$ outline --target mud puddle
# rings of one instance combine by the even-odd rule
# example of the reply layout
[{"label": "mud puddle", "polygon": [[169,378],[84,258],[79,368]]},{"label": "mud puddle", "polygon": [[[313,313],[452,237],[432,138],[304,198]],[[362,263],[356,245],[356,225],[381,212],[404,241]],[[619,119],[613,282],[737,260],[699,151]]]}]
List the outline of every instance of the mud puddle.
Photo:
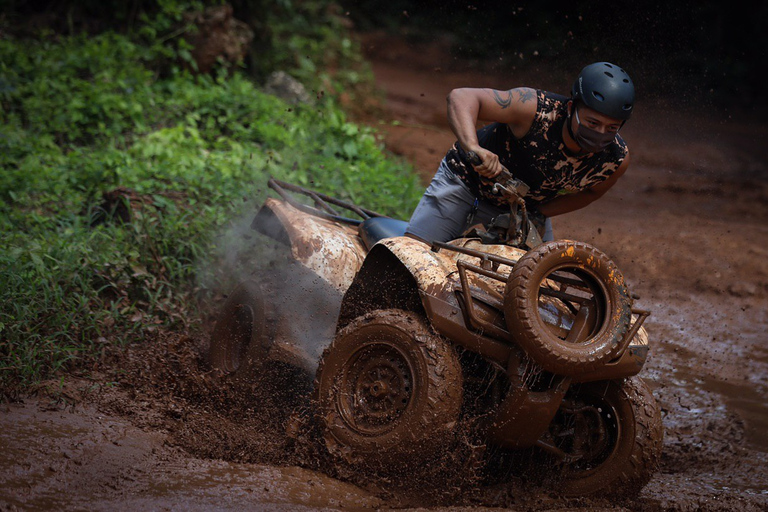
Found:
[{"label": "mud puddle", "polygon": [[[760,326],[765,325],[761,309],[750,307],[755,298],[729,296],[730,308],[722,307],[723,295],[706,294],[675,300],[676,309],[659,308],[651,325],[657,340],[657,349],[648,368],[650,379],[678,389],[680,409],[688,415],[696,415],[710,419],[718,415],[717,410],[712,410],[712,403],[690,398],[696,396],[711,397],[717,405],[742,425],[745,447],[766,454],[768,449],[768,360],[765,356],[763,333]],[[675,428],[676,415],[667,418],[668,428]]]},{"label": "mud puddle", "polygon": [[313,471],[296,467],[279,467],[190,457],[184,450],[171,446],[172,441],[167,434],[142,431],[124,420],[99,412],[97,408],[85,405],[67,406],[44,400],[27,400],[25,404],[4,405],[0,419],[0,504],[11,509],[15,507],[25,510],[62,510],[66,509],[113,510],[162,509],[213,510],[247,509],[270,510],[369,509],[379,507],[381,501],[364,490]]},{"label": "mud puddle", "polygon": [[[765,434],[768,430],[768,406],[765,402],[765,394],[751,386],[723,381],[707,376],[703,376],[693,367],[678,366],[674,372],[672,383],[685,389],[690,388],[699,388],[705,393],[718,395],[724,404],[727,410],[737,415],[744,423],[745,442],[747,447],[768,454],[768,439]],[[692,414],[705,414],[710,411],[691,409]]]}]

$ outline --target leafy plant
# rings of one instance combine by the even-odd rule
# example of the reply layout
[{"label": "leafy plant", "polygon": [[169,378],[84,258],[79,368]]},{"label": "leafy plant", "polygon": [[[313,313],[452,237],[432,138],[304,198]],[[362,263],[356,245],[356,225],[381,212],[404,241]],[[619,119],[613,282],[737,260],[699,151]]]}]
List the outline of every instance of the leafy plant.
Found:
[{"label": "leafy plant", "polygon": [[420,188],[411,168],[386,156],[374,130],[353,124],[332,100],[292,107],[262,92],[240,71],[195,77],[180,68],[161,75],[152,71],[158,53],[124,35],[107,32],[89,38],[82,35],[0,40],[0,245],[0,374],[0,389],[18,389],[63,370],[82,370],[110,345],[141,339],[146,332],[159,328],[186,329],[199,323],[197,296],[214,281],[216,263],[228,256],[224,233],[264,198],[268,175],[304,184],[395,216],[406,217],[417,200]]}]

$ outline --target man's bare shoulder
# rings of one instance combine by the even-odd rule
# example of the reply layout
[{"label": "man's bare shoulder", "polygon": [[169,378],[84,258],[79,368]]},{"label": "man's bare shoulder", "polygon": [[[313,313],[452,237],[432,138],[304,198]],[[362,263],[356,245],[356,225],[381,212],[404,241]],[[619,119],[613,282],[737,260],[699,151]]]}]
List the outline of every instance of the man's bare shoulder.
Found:
[{"label": "man's bare shoulder", "polygon": [[492,96],[495,103],[491,110],[497,112],[496,118],[491,120],[507,123],[516,137],[521,137],[528,131],[532,123],[536,113],[538,103],[536,90],[528,87],[519,87],[504,91],[492,89],[485,89],[486,92]]},{"label": "man's bare shoulder", "polygon": [[502,109],[506,109],[514,105],[514,106],[530,104],[535,108],[537,101],[536,92],[534,89],[527,87],[520,87],[504,91],[492,89],[486,89],[484,90],[491,94],[498,107]]},{"label": "man's bare shoulder", "polygon": [[513,94],[516,94],[518,102],[524,104],[532,103],[535,108],[537,101],[537,94],[535,89],[528,87],[520,87],[518,88],[512,89]]}]

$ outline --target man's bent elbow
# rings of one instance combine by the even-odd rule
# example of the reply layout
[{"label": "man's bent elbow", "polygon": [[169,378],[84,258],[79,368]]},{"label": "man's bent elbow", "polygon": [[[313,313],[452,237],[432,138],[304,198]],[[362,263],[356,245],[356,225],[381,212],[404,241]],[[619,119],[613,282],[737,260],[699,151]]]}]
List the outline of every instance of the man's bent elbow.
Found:
[{"label": "man's bent elbow", "polygon": [[460,103],[467,98],[470,90],[469,88],[457,88],[450,91],[446,98],[447,103],[450,105]]},{"label": "man's bent elbow", "polygon": [[452,89],[446,97],[446,101],[449,106],[454,103],[455,103],[457,91],[459,91],[459,89]]}]

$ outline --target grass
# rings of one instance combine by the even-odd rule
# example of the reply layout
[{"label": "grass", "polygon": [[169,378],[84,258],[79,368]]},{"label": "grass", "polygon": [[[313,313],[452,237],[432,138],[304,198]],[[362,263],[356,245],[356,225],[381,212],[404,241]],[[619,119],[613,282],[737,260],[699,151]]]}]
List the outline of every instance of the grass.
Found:
[{"label": "grass", "polygon": [[[108,32],[95,36],[44,36],[31,40],[1,39],[0,47],[0,246],[0,390],[23,389],[60,371],[88,370],[86,362],[108,346],[132,341],[157,328],[184,329],[197,321],[197,299],[202,289],[219,279],[211,269],[227,254],[222,233],[264,199],[267,176],[306,185],[394,216],[407,217],[421,189],[410,167],[387,156],[375,131],[349,122],[332,94],[313,105],[290,106],[264,93],[242,72],[222,69],[216,76],[193,76],[173,65],[164,75],[153,70],[160,55],[124,36]],[[104,193],[117,189],[131,199],[131,222],[120,222],[100,213]]]}]

